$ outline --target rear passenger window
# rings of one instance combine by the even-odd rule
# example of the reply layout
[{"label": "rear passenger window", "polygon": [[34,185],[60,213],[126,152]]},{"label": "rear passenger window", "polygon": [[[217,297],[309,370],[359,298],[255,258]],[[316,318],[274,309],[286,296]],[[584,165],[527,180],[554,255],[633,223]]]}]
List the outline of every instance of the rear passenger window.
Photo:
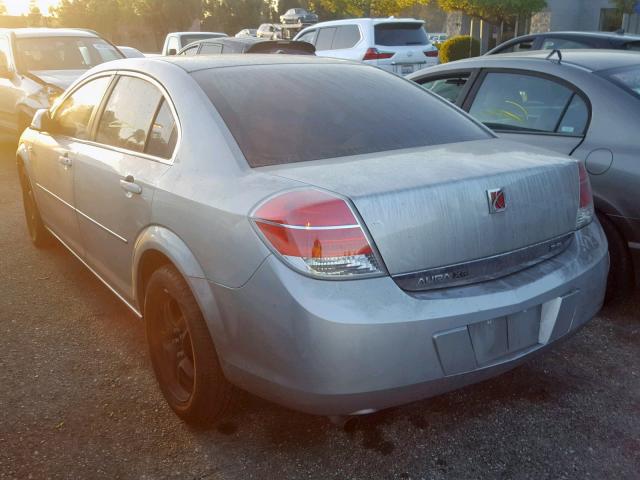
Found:
[{"label": "rear passenger window", "polygon": [[68,97],[64,101],[55,111],[54,118],[56,125],[56,133],[83,140],[88,140],[89,136],[88,126],[94,111],[101,101],[112,77],[103,77],[90,81],[79,88]]},{"label": "rear passenger window", "polygon": [[138,152],[143,152],[152,123],[162,97],[160,91],[153,85],[147,81],[135,77],[121,76],[113,90],[100,120],[96,140],[97,142]]},{"label": "rear passenger window", "polygon": [[559,38],[546,38],[543,43],[542,50],[563,49],[563,50],[570,49],[583,49],[590,48],[590,45],[577,41]]},{"label": "rear passenger window", "polygon": [[574,136],[583,135],[588,117],[588,111],[584,101],[569,88],[548,78],[516,73],[500,73],[492,72],[487,74],[473,101],[469,113],[490,128],[506,131],[524,131],[550,133],[557,133]]},{"label": "rear passenger window", "polygon": [[440,96],[453,103],[456,103],[469,78],[469,73],[455,75],[453,76],[420,82],[422,87]]},{"label": "rear passenger window", "polygon": [[337,27],[333,41],[332,45],[332,49],[346,49],[354,47],[358,43],[360,39],[360,33],[359,28],[355,25],[345,25]]},{"label": "rear passenger window", "polygon": [[318,36],[316,40],[316,50],[332,50],[333,39],[336,31],[336,27],[330,27],[328,28],[321,28],[318,33]]},{"label": "rear passenger window", "polygon": [[208,43],[202,45],[200,52],[201,55],[214,54],[221,54],[222,52],[222,45],[220,44],[214,44]]},{"label": "rear passenger window", "polygon": [[174,116],[167,102],[163,99],[153,122],[145,150],[147,154],[167,159],[171,158],[176,145],[177,137],[177,128]]}]

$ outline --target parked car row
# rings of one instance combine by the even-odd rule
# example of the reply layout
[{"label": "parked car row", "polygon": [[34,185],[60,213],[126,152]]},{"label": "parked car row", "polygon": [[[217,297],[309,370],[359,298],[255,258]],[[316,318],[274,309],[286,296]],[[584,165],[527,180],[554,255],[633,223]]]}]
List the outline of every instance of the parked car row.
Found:
[{"label": "parked car row", "polygon": [[[234,385],[294,409],[329,416],[358,415],[428,397],[503,373],[577,331],[598,312],[605,299],[630,292],[640,256],[640,214],[635,186],[640,180],[633,134],[640,124],[640,72],[634,52],[575,50],[487,56],[431,67],[434,49],[420,20],[389,18],[323,22],[303,29],[293,42],[201,32],[199,39],[180,32],[168,35],[162,58],[123,58],[122,51],[90,32],[78,30],[0,31],[0,84],[31,80],[37,87],[22,87],[24,102],[6,103],[6,117],[29,123],[29,109],[37,110],[20,139],[17,158],[28,232],[37,248],[58,240],[145,322],[151,360],[161,390],[172,409],[188,423],[205,424],[220,420],[235,395]],[[70,66],[67,85],[54,85],[50,76]],[[20,126],[7,123],[2,132],[21,133]],[[292,55],[256,55],[252,53],[296,53]]]}]

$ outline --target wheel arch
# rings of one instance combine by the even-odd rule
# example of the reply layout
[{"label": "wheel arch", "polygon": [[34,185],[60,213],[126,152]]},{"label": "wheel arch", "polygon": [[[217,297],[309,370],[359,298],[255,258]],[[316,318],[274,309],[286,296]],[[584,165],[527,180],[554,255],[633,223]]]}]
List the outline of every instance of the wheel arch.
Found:
[{"label": "wheel arch", "polygon": [[133,259],[132,280],[134,300],[139,310],[144,316],[144,299],[146,285],[152,273],[158,268],[167,264],[173,265],[181,274],[189,286],[200,308],[215,345],[225,340],[226,335],[217,302],[202,268],[193,253],[182,239],[172,231],[162,226],[155,225],[146,228],[139,236],[135,244]]}]

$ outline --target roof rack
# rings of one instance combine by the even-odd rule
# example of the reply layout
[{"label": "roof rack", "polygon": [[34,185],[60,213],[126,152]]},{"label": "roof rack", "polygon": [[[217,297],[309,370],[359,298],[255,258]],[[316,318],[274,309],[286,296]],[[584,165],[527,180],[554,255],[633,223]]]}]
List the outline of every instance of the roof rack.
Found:
[{"label": "roof rack", "polygon": [[560,50],[558,49],[553,49],[545,59],[551,61],[553,61],[552,58],[554,55],[557,55],[557,63],[560,64],[561,64],[562,60],[562,54]]}]

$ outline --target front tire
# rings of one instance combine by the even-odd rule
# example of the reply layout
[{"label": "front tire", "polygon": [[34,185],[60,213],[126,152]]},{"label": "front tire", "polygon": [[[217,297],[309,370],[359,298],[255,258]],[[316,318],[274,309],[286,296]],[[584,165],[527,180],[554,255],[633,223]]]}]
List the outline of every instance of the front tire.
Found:
[{"label": "front tire", "polygon": [[613,223],[603,213],[598,213],[598,218],[607,238],[609,246],[610,262],[610,267],[605,298],[605,304],[609,304],[626,299],[632,292],[634,285],[634,276],[632,259],[624,239]]},{"label": "front tire", "polygon": [[22,192],[25,217],[27,225],[28,232],[32,242],[37,248],[45,248],[51,244],[52,237],[44,225],[36,202],[32,184],[25,170],[24,165],[19,164],[18,168]]},{"label": "front tire", "polygon": [[150,277],[146,291],[144,306],[144,312],[147,339],[154,371],[164,397],[176,414],[186,422],[198,426],[209,426],[222,417],[228,408],[233,396],[233,387],[224,377],[211,336],[198,305],[188,285],[180,273],[171,265],[165,265],[156,270]]}]

